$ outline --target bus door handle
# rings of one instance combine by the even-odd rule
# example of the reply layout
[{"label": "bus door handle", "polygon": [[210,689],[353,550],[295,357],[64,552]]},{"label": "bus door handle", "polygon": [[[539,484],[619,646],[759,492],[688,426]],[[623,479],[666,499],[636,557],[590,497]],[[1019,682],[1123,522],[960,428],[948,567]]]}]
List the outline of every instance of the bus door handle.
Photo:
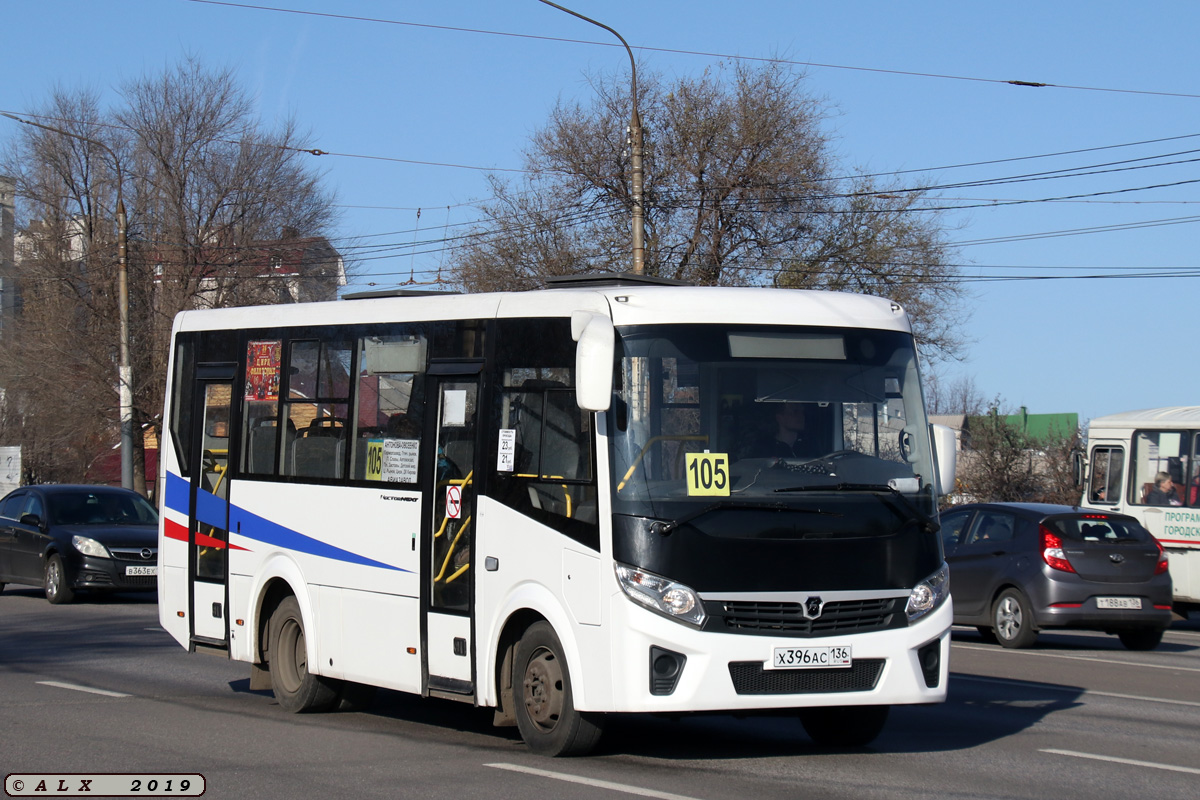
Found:
[{"label": "bus door handle", "polygon": [[499,566],[498,558],[489,556],[485,558],[485,570],[487,571],[494,572],[498,570]]}]

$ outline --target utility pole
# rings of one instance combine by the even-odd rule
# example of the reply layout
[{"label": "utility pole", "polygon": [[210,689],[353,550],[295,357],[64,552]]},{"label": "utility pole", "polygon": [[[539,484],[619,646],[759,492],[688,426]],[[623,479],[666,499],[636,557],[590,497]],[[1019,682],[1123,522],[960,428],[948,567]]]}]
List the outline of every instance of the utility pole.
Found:
[{"label": "utility pole", "polygon": [[112,159],[117,173],[117,199],[115,212],[117,229],[118,261],[118,276],[119,346],[118,385],[120,409],[121,453],[121,478],[123,487],[144,494],[144,487],[134,487],[132,396],[133,379],[129,341],[129,303],[127,269],[127,218],[123,200],[123,175],[120,160],[112,149],[102,142],[77,133],[73,133],[51,126],[23,119],[8,113],[0,112],[4,116],[21,123],[87,142],[106,151]]},{"label": "utility pole", "polygon": [[643,200],[644,178],[643,165],[644,135],[638,107],[638,96],[636,76],[636,63],[630,47],[621,35],[611,27],[548,0],[539,1],[606,30],[618,38],[627,51],[631,63],[632,95],[632,110],[629,130],[631,150],[632,184],[632,232],[633,274],[644,275],[644,207]]}]

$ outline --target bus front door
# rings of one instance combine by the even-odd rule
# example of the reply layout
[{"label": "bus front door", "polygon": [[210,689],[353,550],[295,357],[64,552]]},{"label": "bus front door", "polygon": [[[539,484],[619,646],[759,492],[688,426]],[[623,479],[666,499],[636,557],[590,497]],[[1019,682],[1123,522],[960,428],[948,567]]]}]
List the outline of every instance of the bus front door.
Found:
[{"label": "bus front door", "polygon": [[189,577],[192,642],[198,646],[228,647],[227,603],[229,488],[228,476],[232,397],[232,382],[228,380],[208,380],[198,377],[197,391],[193,395],[197,404],[192,417],[198,427],[192,440],[200,445],[192,449],[191,479],[189,509]]},{"label": "bus front door", "polygon": [[430,375],[429,398],[436,401],[436,453],[434,467],[427,472],[432,491],[425,542],[426,598],[427,605],[425,647],[429,692],[462,696],[474,695],[472,629],[473,591],[472,566],[477,458],[477,428],[479,380],[477,375]]}]

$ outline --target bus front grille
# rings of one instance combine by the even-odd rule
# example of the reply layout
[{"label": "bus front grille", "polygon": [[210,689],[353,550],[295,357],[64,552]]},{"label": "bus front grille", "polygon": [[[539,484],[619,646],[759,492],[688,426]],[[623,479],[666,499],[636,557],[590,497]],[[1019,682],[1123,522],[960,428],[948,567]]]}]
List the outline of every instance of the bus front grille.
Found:
[{"label": "bus front grille", "polygon": [[832,668],[777,670],[764,670],[762,661],[729,662],[729,670],[735,691],[740,695],[793,694],[809,694],[868,691],[874,688],[883,670],[885,659],[856,659],[850,668]]},{"label": "bus front grille", "polygon": [[736,633],[812,637],[871,632],[904,626],[903,597],[878,599],[826,602],[819,617],[812,619],[804,616],[802,604],[797,602],[720,601],[706,603],[706,611],[715,619],[723,620],[724,629]]}]

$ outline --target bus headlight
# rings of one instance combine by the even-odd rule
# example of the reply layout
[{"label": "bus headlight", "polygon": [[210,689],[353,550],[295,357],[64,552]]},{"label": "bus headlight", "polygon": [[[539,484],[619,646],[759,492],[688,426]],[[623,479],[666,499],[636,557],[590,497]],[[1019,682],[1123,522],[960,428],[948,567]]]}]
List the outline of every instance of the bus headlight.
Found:
[{"label": "bus headlight", "polygon": [[111,558],[110,554],[102,544],[91,538],[78,535],[73,535],[71,541],[72,545],[82,554],[88,556],[102,558]]},{"label": "bus headlight", "polygon": [[949,595],[949,571],[947,563],[943,563],[939,569],[912,589],[906,607],[906,615],[910,623],[918,619],[941,605]]},{"label": "bus headlight", "polygon": [[691,588],[652,573],[618,563],[615,567],[616,575],[623,592],[633,600],[656,612],[674,620],[698,627],[702,626],[706,618],[700,598]]}]

